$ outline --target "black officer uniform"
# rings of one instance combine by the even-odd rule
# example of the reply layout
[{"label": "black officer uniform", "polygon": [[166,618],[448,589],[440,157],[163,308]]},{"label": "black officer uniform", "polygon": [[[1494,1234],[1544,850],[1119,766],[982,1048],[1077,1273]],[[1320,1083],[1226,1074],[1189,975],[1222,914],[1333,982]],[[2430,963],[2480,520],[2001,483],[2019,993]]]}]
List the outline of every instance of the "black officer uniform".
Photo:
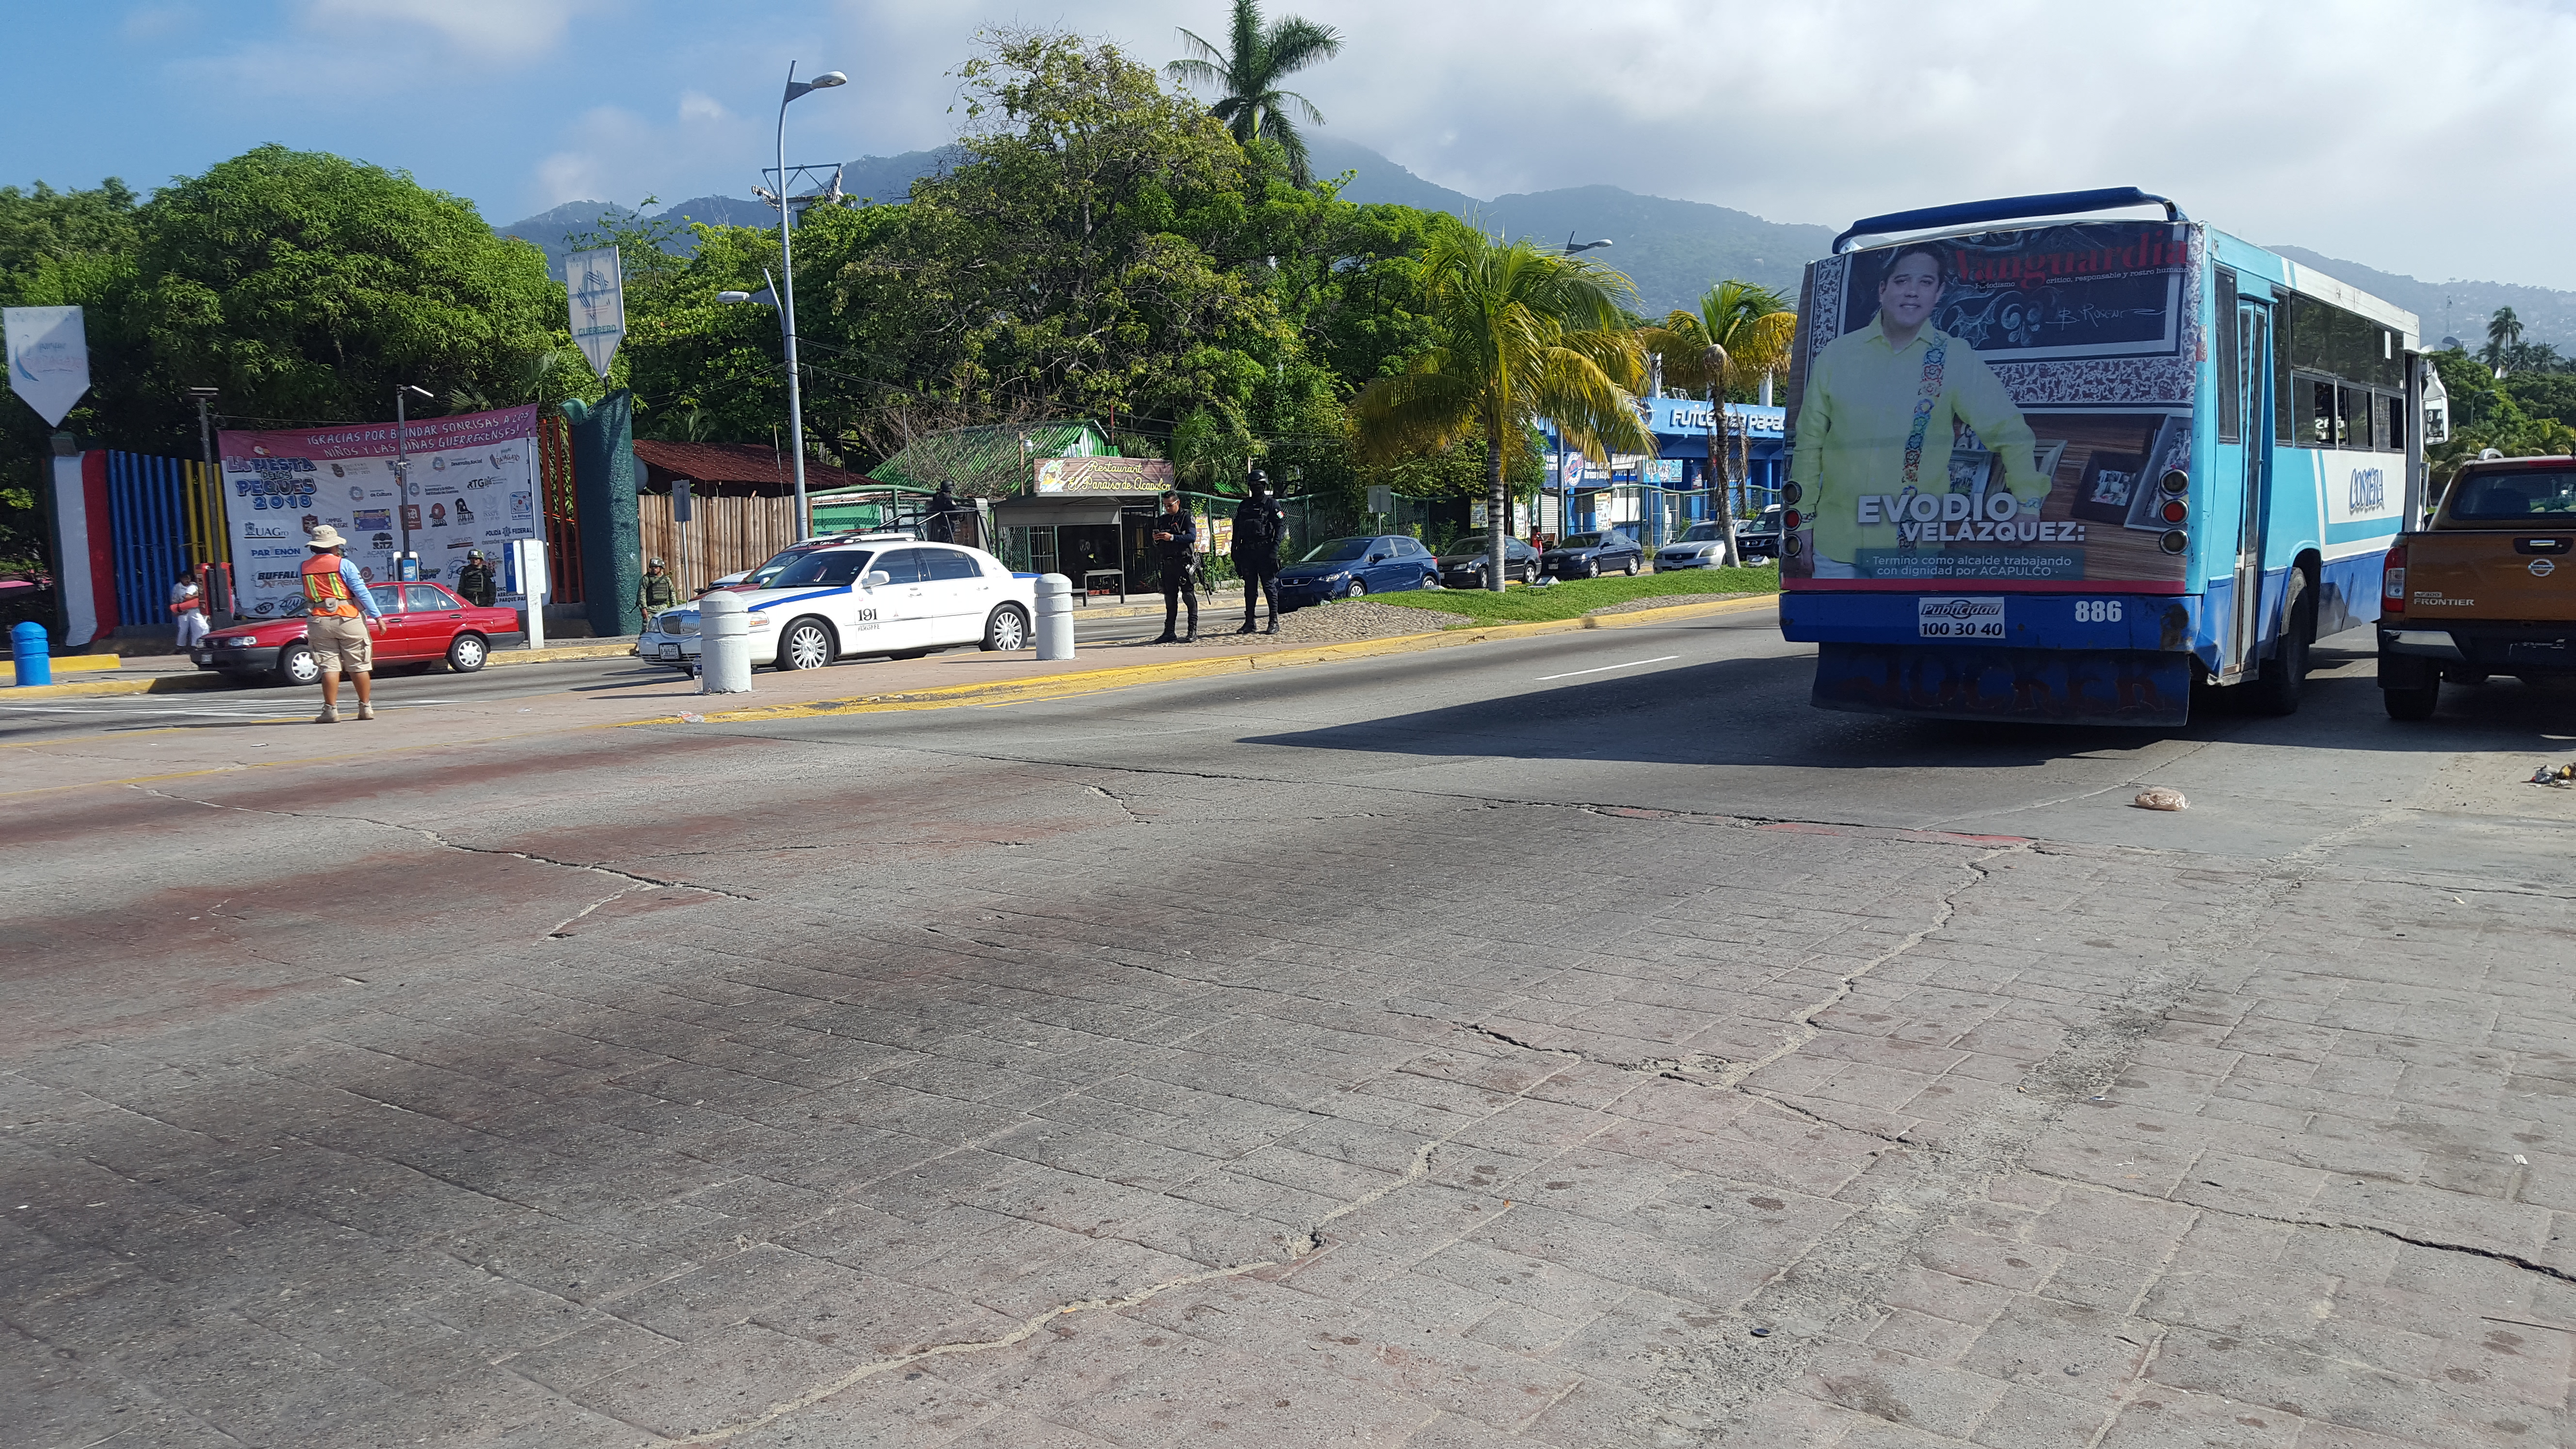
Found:
[{"label": "black officer uniform", "polygon": [[1259,604],[1266,599],[1269,611],[1268,633],[1278,633],[1278,594],[1279,550],[1285,534],[1284,510],[1271,496],[1267,475],[1257,471],[1251,475],[1252,493],[1235,510],[1230,554],[1244,583],[1245,621],[1237,633],[1254,633]]}]

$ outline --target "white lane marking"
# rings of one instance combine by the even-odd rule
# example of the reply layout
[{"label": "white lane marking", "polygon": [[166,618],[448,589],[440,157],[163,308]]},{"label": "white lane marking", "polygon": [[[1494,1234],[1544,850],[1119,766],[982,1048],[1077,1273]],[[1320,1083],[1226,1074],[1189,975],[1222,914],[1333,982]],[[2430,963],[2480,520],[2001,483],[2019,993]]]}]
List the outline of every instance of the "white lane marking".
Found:
[{"label": "white lane marking", "polygon": [[1670,661],[1680,656],[1661,656],[1656,658],[1611,665],[1547,676],[1538,677],[1535,682],[1544,682]]}]

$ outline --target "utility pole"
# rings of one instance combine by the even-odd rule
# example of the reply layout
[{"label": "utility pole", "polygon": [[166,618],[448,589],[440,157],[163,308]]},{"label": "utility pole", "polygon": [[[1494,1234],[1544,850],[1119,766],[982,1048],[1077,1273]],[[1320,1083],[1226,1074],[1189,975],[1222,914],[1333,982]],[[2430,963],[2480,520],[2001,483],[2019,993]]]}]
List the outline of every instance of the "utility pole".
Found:
[{"label": "utility pole", "polygon": [[396,577],[408,581],[418,574],[417,562],[413,552],[411,519],[416,505],[412,501],[411,483],[408,475],[406,395],[418,395],[428,400],[433,395],[414,385],[399,385],[393,390],[397,416],[397,458],[394,466],[397,480],[397,498],[398,520],[401,526],[401,552],[396,562]]},{"label": "utility pole", "polygon": [[[229,535],[225,520],[227,513],[222,477],[212,447],[209,405],[218,395],[218,388],[193,386],[186,391],[195,404],[200,426],[201,452],[206,505],[205,525],[209,533],[209,549],[229,542]],[[228,576],[223,609],[215,610],[211,597],[205,598],[210,617],[229,617],[232,593]],[[211,574],[212,561],[208,560],[208,569]]]}]

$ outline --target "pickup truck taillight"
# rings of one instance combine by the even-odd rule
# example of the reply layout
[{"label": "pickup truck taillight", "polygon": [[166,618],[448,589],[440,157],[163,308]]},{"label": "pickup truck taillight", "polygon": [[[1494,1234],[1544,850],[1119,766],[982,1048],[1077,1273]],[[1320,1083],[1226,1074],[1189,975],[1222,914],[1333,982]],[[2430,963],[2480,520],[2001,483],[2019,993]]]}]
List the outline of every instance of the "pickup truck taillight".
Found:
[{"label": "pickup truck taillight", "polygon": [[2404,613],[2406,599],[2407,551],[2403,545],[2390,547],[2383,564],[2382,614]]}]

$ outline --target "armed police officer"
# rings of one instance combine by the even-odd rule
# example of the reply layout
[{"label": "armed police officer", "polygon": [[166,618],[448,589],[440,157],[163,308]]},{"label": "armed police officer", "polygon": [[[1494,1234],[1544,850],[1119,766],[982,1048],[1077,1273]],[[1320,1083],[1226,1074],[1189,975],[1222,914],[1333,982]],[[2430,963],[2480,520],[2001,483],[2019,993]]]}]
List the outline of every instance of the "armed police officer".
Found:
[{"label": "armed police officer", "polygon": [[1250,474],[1250,495],[1239,504],[1234,517],[1230,554],[1244,583],[1245,619],[1237,633],[1255,633],[1258,605],[1266,599],[1269,612],[1267,632],[1275,635],[1279,631],[1277,584],[1279,552],[1285,533],[1284,509],[1272,498],[1267,474],[1257,469]]}]

